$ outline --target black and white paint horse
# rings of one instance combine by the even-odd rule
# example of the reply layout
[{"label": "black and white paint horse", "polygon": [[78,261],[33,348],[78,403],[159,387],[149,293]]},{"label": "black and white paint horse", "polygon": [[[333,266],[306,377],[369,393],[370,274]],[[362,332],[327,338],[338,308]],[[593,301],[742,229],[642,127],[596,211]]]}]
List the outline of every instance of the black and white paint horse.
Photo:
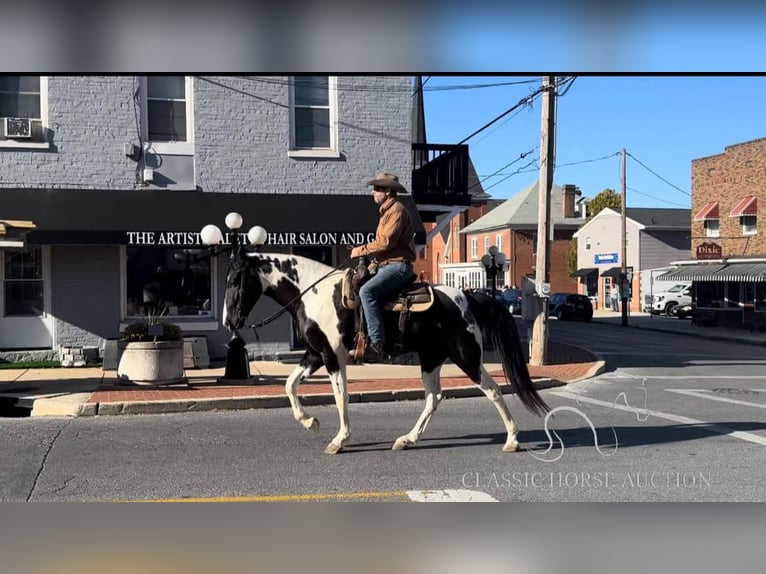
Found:
[{"label": "black and white paint horse", "polygon": [[[353,311],[344,308],[341,301],[343,273],[316,261],[295,255],[242,251],[232,257],[228,271],[223,323],[230,331],[241,329],[257,301],[265,294],[289,309],[307,350],[298,367],[287,377],[286,390],[295,418],[307,429],[319,431],[319,421],[306,413],[297,396],[297,387],[302,380],[324,366],[329,374],[340,419],[340,429],[324,451],[330,454],[339,453],[349,439],[347,375],[348,351],[354,347],[355,329]],[[425,407],[412,429],[393,443],[393,450],[405,449],[418,441],[441,400],[440,371],[442,365],[449,357],[480,388],[498,410],[507,433],[503,450],[509,452],[519,450],[518,431],[500,390],[483,365],[483,342],[488,336],[502,363],[504,372],[522,403],[535,414],[541,415],[550,410],[534,388],[528,372],[514,319],[502,304],[486,296],[467,294],[451,286],[433,286],[435,301],[428,310],[411,314],[404,342],[404,352],[416,352],[419,359],[425,392]],[[385,313],[387,342],[396,340],[398,313]]]}]

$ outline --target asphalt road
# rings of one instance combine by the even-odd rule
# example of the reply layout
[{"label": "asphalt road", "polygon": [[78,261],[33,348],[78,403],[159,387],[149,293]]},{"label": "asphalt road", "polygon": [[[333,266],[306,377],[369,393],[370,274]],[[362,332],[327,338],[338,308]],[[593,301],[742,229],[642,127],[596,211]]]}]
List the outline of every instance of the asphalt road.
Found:
[{"label": "asphalt road", "polygon": [[763,469],[766,465],[766,359],[762,348],[600,324],[550,322],[552,338],[589,347],[607,360],[607,372],[588,382],[542,391],[554,414],[547,421],[526,412],[514,396],[506,396],[520,429],[521,453],[502,453],[504,436],[497,412],[485,398],[446,400],[434,416],[423,440],[411,451],[391,452],[391,443],[413,425],[423,405],[419,402],[353,404],[350,410],[352,433],[351,445],[340,456],[327,456],[322,451],[338,427],[334,407],[312,407],[309,411],[320,419],[323,431],[316,435],[302,429],[286,409],[69,419],[0,418],[0,499],[7,501],[224,500],[409,500],[438,492],[449,497],[487,496],[502,501],[762,501],[766,487]]}]

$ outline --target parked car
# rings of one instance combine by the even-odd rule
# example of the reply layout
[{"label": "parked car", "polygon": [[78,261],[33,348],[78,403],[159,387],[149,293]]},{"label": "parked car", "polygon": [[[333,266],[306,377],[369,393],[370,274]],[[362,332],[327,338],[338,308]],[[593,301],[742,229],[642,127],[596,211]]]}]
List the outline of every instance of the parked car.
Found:
[{"label": "parked car", "polygon": [[572,293],[554,293],[549,300],[549,315],[554,315],[560,320],[566,320],[575,319],[585,321],[590,321],[593,316],[593,308],[590,299],[584,295]]},{"label": "parked car", "polygon": [[687,318],[691,318],[696,306],[692,303],[672,306],[669,311],[669,315],[681,319]]},{"label": "parked car", "polygon": [[517,288],[507,288],[502,293],[502,300],[508,305],[509,311],[513,314],[520,315],[522,311],[522,290]]},{"label": "parked car", "polygon": [[689,305],[693,303],[691,284],[685,283],[681,283],[675,285],[666,291],[656,293],[653,295],[651,312],[654,314],[660,314],[665,313],[668,317],[673,316],[673,311],[674,307],[679,306]]}]

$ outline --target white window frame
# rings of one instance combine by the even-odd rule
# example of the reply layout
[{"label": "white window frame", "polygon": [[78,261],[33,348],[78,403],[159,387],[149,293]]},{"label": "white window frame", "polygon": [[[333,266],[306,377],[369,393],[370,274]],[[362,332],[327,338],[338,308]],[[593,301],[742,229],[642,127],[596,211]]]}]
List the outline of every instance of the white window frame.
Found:
[{"label": "white window frame", "polygon": [[[180,327],[182,331],[219,331],[218,274],[218,264],[217,257],[211,255],[210,271],[211,281],[211,314],[204,316],[205,320],[201,321],[190,315],[174,315],[168,320]],[[134,316],[127,313],[127,246],[121,245],[119,250],[120,272],[120,323],[119,328],[121,332],[130,323],[146,320],[146,316],[138,315]],[[173,249],[169,245],[168,249]]]},{"label": "white window frame", "polygon": [[478,239],[474,237],[475,238],[471,238],[471,257],[475,259],[478,258]]},{"label": "white window frame", "polygon": [[[707,238],[716,238],[720,237],[720,221],[716,219],[710,219],[704,221],[704,226]],[[713,226],[712,224],[716,224]]]},{"label": "white window frame", "polygon": [[141,109],[141,127],[142,141],[149,146],[149,149],[155,153],[169,155],[194,155],[194,85],[192,76],[185,76],[186,125],[187,141],[181,142],[172,142],[152,141],[148,139],[149,130],[148,127],[148,101],[147,76],[139,76],[139,85]]},{"label": "white window frame", "polygon": [[744,215],[740,217],[740,223],[742,227],[742,234],[745,236],[757,235],[757,215]]},{"label": "white window frame", "polygon": [[484,239],[484,252],[487,253],[489,252],[490,242],[490,238],[489,236],[485,236]]},{"label": "white window frame", "polygon": [[[41,120],[42,128],[44,134],[49,124],[48,95],[48,76],[40,76],[40,118],[32,118]],[[39,142],[12,140],[0,140],[0,148],[5,149],[51,149],[49,141]]]},{"label": "white window frame", "polygon": [[502,252],[503,248],[503,235],[501,234],[496,234],[495,243],[496,246],[498,250],[498,252]]},{"label": "white window frame", "polygon": [[585,239],[585,250],[591,250],[592,246],[592,240],[590,236],[586,236]]},{"label": "white window frame", "polygon": [[308,157],[325,158],[340,158],[338,120],[338,100],[337,77],[333,76],[328,76],[328,94],[330,146],[326,148],[297,148],[296,144],[295,129],[295,111],[294,76],[289,76],[289,86],[289,144],[288,157],[304,158]]}]

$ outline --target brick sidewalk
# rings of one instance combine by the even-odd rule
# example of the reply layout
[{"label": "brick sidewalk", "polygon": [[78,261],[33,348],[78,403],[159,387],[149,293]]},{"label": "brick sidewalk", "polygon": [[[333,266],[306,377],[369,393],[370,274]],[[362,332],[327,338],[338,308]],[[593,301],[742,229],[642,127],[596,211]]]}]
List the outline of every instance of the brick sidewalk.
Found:
[{"label": "brick sidewalk", "polygon": [[[104,382],[90,397],[86,403],[94,404],[135,402],[142,403],[173,401],[200,401],[222,399],[285,397],[284,377],[269,377],[265,382],[256,384],[220,385],[214,379],[200,380],[191,379],[188,384],[164,387],[140,387]],[[576,381],[593,374],[600,364],[592,354],[580,348],[549,341],[550,364],[542,366],[529,366],[529,371],[533,380],[540,383],[554,381],[561,384]],[[400,393],[406,391],[423,392],[422,380],[418,377],[404,377],[395,379],[349,380],[349,395],[379,395],[383,393]],[[325,377],[314,377],[298,386],[300,396],[332,396],[331,384]],[[475,384],[466,376],[441,377],[442,388],[446,391],[458,389],[477,389]],[[501,370],[493,370],[490,374],[506,393],[510,389]]]}]

